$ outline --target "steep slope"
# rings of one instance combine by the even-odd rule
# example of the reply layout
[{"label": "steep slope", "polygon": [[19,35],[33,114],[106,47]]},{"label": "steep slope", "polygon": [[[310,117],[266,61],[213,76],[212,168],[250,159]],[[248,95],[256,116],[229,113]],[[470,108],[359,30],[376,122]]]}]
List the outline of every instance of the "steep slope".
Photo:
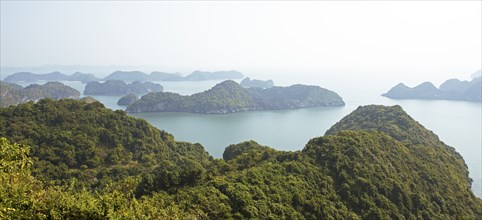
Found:
[{"label": "steep slope", "polygon": [[338,122],[324,133],[329,135],[344,130],[352,130],[379,131],[385,133],[399,141],[407,145],[414,145],[437,146],[444,145],[432,131],[428,130],[421,125],[410,116],[398,105],[391,107],[376,105],[369,105],[367,106],[361,106]]},{"label": "steep slope", "polygon": [[406,146],[385,134],[375,131],[368,132],[362,131],[342,131],[333,135],[329,135],[311,140],[307,145],[303,152],[313,158],[315,163],[321,168],[323,173],[332,177],[335,190],[349,210],[354,212],[363,219],[475,219],[482,215],[482,203],[480,199],[474,196],[470,189],[470,184],[467,177],[467,168],[461,166],[463,160],[458,158],[443,148],[434,147]]},{"label": "steep slope", "polygon": [[[471,182],[467,167],[461,155],[453,148],[443,143],[437,136],[414,120],[399,106],[388,107],[372,105],[360,107],[352,113],[345,117],[326,132],[327,135],[332,135],[344,130],[363,131],[378,131],[386,134],[403,144],[416,162],[421,163],[411,169],[416,172],[411,175],[418,175],[419,186],[423,186],[420,190],[424,192],[432,191],[434,195],[442,195],[450,189],[450,192],[457,191],[461,193],[460,197],[472,198],[466,201],[474,201],[472,193],[470,191]],[[452,197],[450,202],[455,206],[457,205],[457,199]],[[436,199],[432,197],[426,200]],[[417,181],[412,182],[415,185]]]}]

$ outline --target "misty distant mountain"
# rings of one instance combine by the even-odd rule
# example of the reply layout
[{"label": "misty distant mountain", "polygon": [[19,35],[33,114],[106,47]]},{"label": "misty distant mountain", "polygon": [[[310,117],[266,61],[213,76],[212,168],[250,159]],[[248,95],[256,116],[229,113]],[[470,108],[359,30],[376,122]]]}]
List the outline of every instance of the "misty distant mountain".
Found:
[{"label": "misty distant mountain", "polygon": [[155,71],[150,74],[149,79],[152,81],[183,81],[184,79],[180,74],[176,73],[168,73]]},{"label": "misty distant mountain", "polygon": [[13,83],[26,82],[49,81],[80,81],[84,83],[92,81],[97,81],[100,80],[93,75],[94,74],[89,74],[77,72],[71,75],[66,75],[62,73],[58,72],[53,72],[45,74],[39,74],[28,72],[18,72],[8,76],[3,80],[6,82]]},{"label": "misty distant mountain", "polygon": [[241,81],[240,84],[242,86],[248,88],[270,88],[274,86],[274,82],[271,80],[266,80],[266,81],[254,79],[251,80],[249,77],[247,77]]},{"label": "misty distant mountain", "polygon": [[119,80],[109,80],[103,83],[97,82],[90,82],[85,85],[84,95],[120,95],[142,93],[155,92],[159,92],[163,90],[163,87],[159,84],[154,83],[150,82],[145,82],[135,81],[128,84],[123,81]]},{"label": "misty distant mountain", "polygon": [[471,74],[471,78],[473,79],[477,78],[482,77],[482,70],[479,70]]},{"label": "misty distant mountain", "polygon": [[244,77],[245,76],[241,73],[237,71],[232,70],[230,71],[224,71],[208,72],[196,70],[192,73],[184,78],[189,81],[195,81],[210,80],[214,80],[235,79],[240,79]]},{"label": "misty distant mountain", "polygon": [[40,66],[29,66],[21,67],[5,66],[1,66],[0,69],[3,78],[9,75],[19,72],[24,72],[45,73],[57,71],[66,74],[72,74],[76,72],[84,72],[91,73],[98,77],[103,77],[117,70],[131,70],[152,71],[156,69],[163,68],[159,66],[139,66],[117,65],[42,65]]},{"label": "misty distant mountain", "polygon": [[132,81],[148,81],[149,75],[140,71],[115,71],[103,79],[104,81],[113,80]]},{"label": "misty distant mountain", "polygon": [[198,70],[184,77],[176,73],[167,73],[154,71],[150,75],[140,71],[116,71],[111,74],[102,80],[111,80],[134,81],[194,81],[213,80],[236,79],[245,77],[240,72],[234,71],[220,71],[212,72],[198,71]]},{"label": "misty distant mountain", "polygon": [[429,82],[425,82],[413,88],[411,88],[401,83],[397,85],[391,89],[386,93],[381,96],[383,96],[394,99],[437,99],[452,100],[475,101],[482,101],[482,83],[481,76],[470,81],[461,81],[457,79],[451,79],[446,81],[438,88]]}]

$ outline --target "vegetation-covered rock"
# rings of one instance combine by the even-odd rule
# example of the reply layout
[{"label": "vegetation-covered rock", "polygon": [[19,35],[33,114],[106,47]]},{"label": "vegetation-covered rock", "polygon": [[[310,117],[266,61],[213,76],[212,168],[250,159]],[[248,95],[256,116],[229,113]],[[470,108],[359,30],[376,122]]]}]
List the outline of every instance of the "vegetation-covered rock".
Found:
[{"label": "vegetation-covered rock", "polygon": [[457,79],[452,79],[448,80],[441,84],[440,88],[437,88],[432,84],[428,82],[423,83],[413,88],[408,87],[402,83],[399,84],[391,89],[383,95],[389,98],[398,99],[440,99],[453,100],[476,101],[482,101],[482,78],[478,77],[470,81],[461,81]]},{"label": "vegetation-covered rock", "polygon": [[57,183],[67,183],[73,179],[77,179],[80,184],[88,186],[97,186],[113,180],[119,180],[129,176],[136,176],[155,168],[167,160],[175,164],[179,160],[200,158],[199,163],[209,158],[202,146],[175,142],[171,135],[152,126],[145,121],[128,116],[121,110],[115,111],[105,108],[100,102],[87,103],[83,101],[68,99],[57,101],[43,99],[36,103],[31,102],[15,107],[4,108],[0,110],[0,136],[8,137],[10,141],[31,146],[31,155],[34,160],[34,175],[40,179]]},{"label": "vegetation-covered rock", "polygon": [[242,86],[248,88],[254,87],[259,88],[270,88],[274,86],[274,82],[271,80],[266,80],[266,81],[254,79],[252,80],[248,77],[247,77],[241,81],[240,84]]},{"label": "vegetation-covered rock", "polygon": [[41,99],[46,98],[58,99],[67,98],[78,99],[81,93],[75,89],[65,85],[59,82],[48,82],[43,85],[32,84],[24,88],[18,85],[4,82],[0,81],[0,107],[6,107],[11,105],[15,105],[26,102],[31,101],[37,101]]},{"label": "vegetation-covered rock", "polygon": [[87,83],[84,91],[84,95],[122,95],[129,94],[154,92],[158,92],[163,90],[163,88],[160,84],[156,84],[151,82],[143,82],[137,81],[127,84],[123,81],[117,80],[110,80],[103,83],[97,82],[91,82]]},{"label": "vegetation-covered rock", "polygon": [[151,126],[143,120],[131,117],[120,111],[107,109],[97,102],[90,104],[81,101],[44,99],[35,104],[31,102],[14,107],[0,109],[0,136],[0,140],[0,219],[249,219],[478,219],[482,214],[482,201],[473,195],[463,159],[451,148],[443,144],[436,136],[412,119],[399,107],[370,106],[360,107],[331,128],[325,136],[311,139],[302,151],[284,152],[250,141],[228,146],[223,154],[224,160],[210,158],[201,145],[175,141],[172,136]]},{"label": "vegetation-covered rock", "polygon": [[125,106],[130,105],[134,102],[138,100],[139,99],[137,95],[133,94],[129,94],[129,95],[124,96],[119,99],[117,103],[117,104],[122,106],[123,105]]},{"label": "vegetation-covered rock", "polygon": [[166,92],[150,93],[145,95],[128,107],[126,111],[131,112],[185,112],[215,114],[221,114],[245,111],[283,109],[312,107],[329,106],[340,106],[344,105],[342,98],[336,93],[317,86],[295,85],[287,87],[275,87],[267,89],[255,88],[246,89],[233,81],[227,80],[206,91],[188,96],[183,96],[178,94]]},{"label": "vegetation-covered rock", "polygon": [[87,97],[80,98],[79,100],[83,101],[89,104],[93,103],[94,102],[100,102],[94,98],[90,96],[85,96]]}]

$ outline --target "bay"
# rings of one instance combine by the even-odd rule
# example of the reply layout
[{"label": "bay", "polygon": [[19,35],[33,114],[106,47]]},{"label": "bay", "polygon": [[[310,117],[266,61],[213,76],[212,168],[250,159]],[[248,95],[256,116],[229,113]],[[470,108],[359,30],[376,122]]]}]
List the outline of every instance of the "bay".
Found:
[{"label": "bay", "polygon": [[[333,125],[361,105],[377,104],[390,106],[399,105],[412,117],[428,129],[437,134],[442,141],[456,149],[463,157],[469,169],[470,176],[473,180],[472,189],[477,196],[481,197],[482,193],[482,103],[474,102],[435,100],[393,100],[380,96],[400,80],[389,77],[369,81],[363,76],[351,76],[348,82],[346,76],[341,75],[325,77],[317,75],[309,76],[277,76],[264,76],[275,80],[275,84],[284,86],[296,83],[317,85],[334,91],[344,98],[346,105],[342,107],[327,107],[283,110],[243,112],[231,114],[217,115],[182,113],[136,113],[131,115],[145,119],[153,125],[174,135],[177,140],[202,144],[213,157],[221,158],[226,146],[244,141],[252,140],[279,150],[292,151],[301,150],[311,138],[321,136]],[[174,92],[187,95],[209,89],[221,81],[201,81],[197,82],[157,82],[164,86],[164,91]],[[116,105],[117,101],[121,96],[91,96],[112,109],[125,109],[125,107]],[[63,83],[83,92],[85,85],[79,82],[67,82]]]}]

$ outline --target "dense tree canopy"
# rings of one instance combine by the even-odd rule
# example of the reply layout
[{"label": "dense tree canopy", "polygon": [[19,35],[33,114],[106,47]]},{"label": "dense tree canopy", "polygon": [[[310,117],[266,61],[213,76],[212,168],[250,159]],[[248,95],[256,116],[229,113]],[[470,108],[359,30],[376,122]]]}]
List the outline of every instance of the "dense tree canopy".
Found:
[{"label": "dense tree canopy", "polygon": [[54,101],[46,99],[35,104],[31,102],[14,107],[0,109],[0,137],[0,141],[0,218],[57,219],[251,219],[478,219],[482,214],[482,201],[473,195],[463,159],[452,148],[445,145],[434,135],[411,118],[399,107],[369,106],[361,107],[340,121],[322,137],[311,139],[303,150],[294,152],[280,151],[249,141],[227,146],[222,159],[212,159],[201,145],[175,141],[172,136],[149,125],[146,121],[128,116],[122,111],[114,111],[107,109],[97,102],[89,103],[73,100]]}]

